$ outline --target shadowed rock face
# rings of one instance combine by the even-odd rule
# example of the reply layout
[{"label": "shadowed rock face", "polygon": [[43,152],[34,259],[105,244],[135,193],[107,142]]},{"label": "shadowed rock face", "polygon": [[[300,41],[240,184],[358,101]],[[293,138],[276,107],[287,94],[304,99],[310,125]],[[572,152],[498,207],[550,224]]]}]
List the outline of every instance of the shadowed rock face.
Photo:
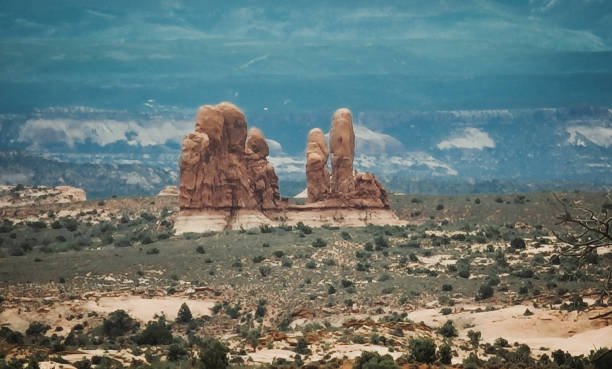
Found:
[{"label": "shadowed rock face", "polygon": [[280,199],[278,180],[273,167],[268,161],[269,147],[261,131],[256,128],[251,128],[247,136],[245,152],[249,178],[251,182],[251,189],[255,199],[261,208],[265,210],[278,208]]},{"label": "shadowed rock face", "polygon": [[269,150],[261,131],[255,129],[247,141],[246,120],[244,114],[231,103],[224,102],[214,106],[208,105],[200,107],[196,116],[195,131],[184,137],[181,157],[179,162],[180,172],[180,207],[184,209],[255,209],[276,208],[280,197],[278,190],[278,179],[266,158]]},{"label": "shadowed rock face", "polygon": [[327,199],[330,187],[330,178],[327,166],[328,156],[328,150],[326,140],[323,131],[318,128],[314,128],[309,132],[306,150],[306,168],[307,188],[308,202],[315,202]]}]

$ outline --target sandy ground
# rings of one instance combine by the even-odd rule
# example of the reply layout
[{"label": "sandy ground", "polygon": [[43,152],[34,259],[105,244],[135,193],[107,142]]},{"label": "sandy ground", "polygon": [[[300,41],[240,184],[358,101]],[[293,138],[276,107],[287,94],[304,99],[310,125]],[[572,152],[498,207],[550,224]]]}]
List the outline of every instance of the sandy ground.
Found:
[{"label": "sandy ground", "polygon": [[[26,330],[31,322],[36,321],[44,322],[52,327],[48,334],[53,333],[55,327],[62,327],[64,332],[69,331],[75,325],[89,319],[87,317],[87,312],[96,312],[104,316],[115,310],[122,309],[134,318],[142,322],[153,320],[155,315],[165,314],[168,320],[174,320],[182,303],[187,303],[194,317],[212,314],[211,309],[215,302],[211,300],[191,300],[186,297],[165,297],[145,298],[138,296],[118,296],[116,297],[103,297],[96,300],[78,301],[67,301],[54,304],[48,307],[43,307],[35,311],[27,311],[17,308],[6,309],[0,313],[0,324],[22,332]],[[84,318],[65,319],[71,315],[76,316],[81,313]]]},{"label": "sandy ground", "polygon": [[88,301],[81,307],[87,311],[94,311],[100,313],[106,314],[119,309],[125,310],[130,316],[144,322],[154,319],[155,315],[165,314],[167,319],[174,320],[182,303],[186,302],[194,317],[212,314],[211,309],[216,302],[212,300],[190,300],[184,297],[166,297],[144,298],[137,296],[123,296],[119,297],[103,297],[95,301]]},{"label": "sandy ground", "polygon": [[[466,338],[468,329],[482,331],[482,343],[492,343],[499,337],[505,338],[510,343],[518,342],[527,344],[537,353],[541,352],[540,348],[544,347],[552,351],[558,349],[566,351],[574,355],[581,354],[588,354],[592,349],[604,346],[612,347],[612,327],[609,320],[602,319],[590,320],[588,318],[602,312],[572,313],[544,308],[535,308],[529,305],[516,305],[497,310],[486,312],[479,312],[467,311],[445,316],[440,315],[439,309],[431,309],[419,310],[409,313],[408,318],[416,322],[422,321],[431,326],[440,326],[448,319],[453,320],[454,324],[458,329],[460,337]],[[527,308],[535,315],[527,316],[523,315]]]}]

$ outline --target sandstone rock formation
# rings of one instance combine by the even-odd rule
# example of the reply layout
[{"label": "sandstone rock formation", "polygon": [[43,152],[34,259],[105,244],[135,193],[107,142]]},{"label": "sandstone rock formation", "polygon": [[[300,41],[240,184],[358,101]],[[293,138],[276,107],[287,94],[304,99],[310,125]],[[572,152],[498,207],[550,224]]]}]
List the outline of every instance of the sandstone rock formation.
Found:
[{"label": "sandstone rock formation", "polygon": [[329,152],[324,134],[322,130],[318,128],[314,128],[309,133],[307,141],[306,154],[307,197],[309,202],[315,202],[327,199],[330,188],[330,178],[327,164]]},{"label": "sandstone rock formation", "polygon": [[327,171],[327,148],[322,131],[318,129],[314,129],[310,132],[307,144],[306,155],[308,201],[312,204],[325,200],[324,207],[352,208],[389,208],[389,204],[386,191],[380,182],[370,173],[354,173],[353,166],[355,143],[355,138],[350,110],[343,108],[336,110],[333,118],[329,136],[332,168],[331,180]]},{"label": "sandstone rock formation", "polygon": [[269,147],[261,131],[256,128],[251,128],[248,133],[246,144],[245,152],[247,163],[248,173],[251,183],[251,189],[257,203],[263,209],[276,209],[278,206],[277,202],[281,199],[278,184],[278,179],[275,173],[273,166],[268,162],[267,157],[269,154]]},{"label": "sandstone rock formation", "polygon": [[329,135],[331,156],[332,175],[331,180],[331,190],[335,193],[348,193],[354,190],[353,165],[355,142],[355,137],[352,122],[351,112],[345,108],[341,108],[334,113]]},{"label": "sandstone rock formation", "polygon": [[224,102],[214,106],[208,105],[200,107],[196,116],[195,131],[184,137],[181,157],[179,162],[180,172],[180,208],[185,209],[257,209],[276,208],[280,198],[278,190],[278,180],[273,169],[267,161],[268,147],[263,136],[259,130],[253,131],[247,142],[246,117],[237,107],[230,103]]}]

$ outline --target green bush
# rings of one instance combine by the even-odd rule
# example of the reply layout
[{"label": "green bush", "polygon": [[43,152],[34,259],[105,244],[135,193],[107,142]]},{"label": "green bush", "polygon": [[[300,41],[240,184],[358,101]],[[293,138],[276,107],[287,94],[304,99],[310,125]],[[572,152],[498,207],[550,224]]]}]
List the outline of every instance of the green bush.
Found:
[{"label": "green bush", "polygon": [[300,231],[305,234],[310,234],[312,233],[312,229],[311,227],[306,225],[302,222],[301,221],[296,224],[296,228]]},{"label": "green bush", "polygon": [[490,284],[486,283],[480,286],[476,297],[476,300],[483,300],[492,297],[494,294],[494,290],[493,288]]},{"label": "green bush", "polygon": [[308,347],[308,343],[304,337],[298,337],[297,339],[297,343],[294,350],[297,354],[303,355],[307,355],[311,354],[311,350]]},{"label": "green bush", "polygon": [[181,345],[177,343],[173,344],[168,347],[167,358],[170,361],[177,361],[187,356],[188,354],[187,350]]},{"label": "green bush", "polygon": [[321,248],[327,246],[327,242],[321,238],[317,238],[312,242],[312,246],[316,248]]},{"label": "green bush", "polygon": [[415,338],[411,338],[408,345],[409,349],[409,354],[410,358],[418,362],[427,363],[433,363],[436,359],[436,345],[434,341],[430,338],[426,337],[419,337]]},{"label": "green bush", "polygon": [[389,242],[387,238],[381,235],[374,237],[374,241],[375,249],[377,250],[381,250],[390,247],[390,246]]},{"label": "green bush", "polygon": [[193,318],[192,314],[187,304],[183,303],[180,307],[177,316],[176,321],[180,323],[189,323]]},{"label": "green bush", "polygon": [[166,323],[165,318],[161,317],[156,321],[149,321],[146,325],[145,329],[136,337],[136,342],[140,345],[167,345],[172,343],[173,339],[170,329]]},{"label": "green bush", "polygon": [[448,292],[453,290],[453,286],[449,284],[443,284],[442,287],[442,291]]},{"label": "green bush", "polygon": [[42,335],[51,328],[49,325],[44,324],[40,322],[34,322],[30,323],[29,327],[27,328],[25,332],[27,336],[38,336]]},{"label": "green bush", "polygon": [[437,333],[447,338],[456,337],[457,335],[457,331],[453,324],[452,320],[447,320],[441,327],[436,330]]},{"label": "green bush", "polygon": [[467,333],[468,339],[469,337],[470,342],[475,349],[478,348],[479,343],[481,338],[481,332],[479,331],[469,330]]},{"label": "green bush", "polygon": [[103,320],[102,329],[105,336],[114,338],[117,337],[122,336],[138,328],[139,324],[133,319],[123,310],[116,310],[109,314],[109,316]]},{"label": "green bush", "polygon": [[512,240],[510,246],[515,249],[524,249],[526,248],[526,244],[524,240],[522,238],[518,237],[513,239]]},{"label": "green bush", "polygon": [[439,346],[438,355],[440,363],[447,365],[451,364],[452,358],[452,353],[451,348],[449,344],[446,342]]},{"label": "green bush", "polygon": [[205,338],[198,343],[199,349],[199,355],[201,367],[203,369],[226,369],[228,365],[228,356],[229,350],[226,346],[216,339],[212,338]]},{"label": "green bush", "polygon": [[350,234],[346,231],[342,231],[341,234],[342,239],[347,240],[345,241],[349,241],[353,239],[352,238]]},{"label": "green bush", "polygon": [[356,358],[353,365],[353,369],[399,369],[392,357],[388,354],[382,356],[377,352],[368,352],[366,351]]}]

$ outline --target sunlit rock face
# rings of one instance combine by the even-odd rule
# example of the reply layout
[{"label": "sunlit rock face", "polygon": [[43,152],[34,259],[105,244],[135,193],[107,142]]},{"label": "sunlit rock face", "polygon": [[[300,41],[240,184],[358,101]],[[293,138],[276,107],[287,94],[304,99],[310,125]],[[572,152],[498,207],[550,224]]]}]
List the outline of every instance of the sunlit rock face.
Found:
[{"label": "sunlit rock face", "polygon": [[309,133],[307,141],[306,154],[307,197],[309,202],[315,202],[327,199],[330,188],[330,177],[327,165],[329,152],[324,134],[322,130],[318,128],[314,128]]},{"label": "sunlit rock face", "polygon": [[224,102],[217,105],[206,105],[199,108],[196,118],[195,131],[184,137],[181,157],[179,162],[180,172],[180,208],[185,209],[259,209],[276,208],[280,199],[278,188],[278,180],[273,168],[267,160],[269,150],[262,133],[255,128],[247,135],[247,125],[244,113],[231,103]]}]

